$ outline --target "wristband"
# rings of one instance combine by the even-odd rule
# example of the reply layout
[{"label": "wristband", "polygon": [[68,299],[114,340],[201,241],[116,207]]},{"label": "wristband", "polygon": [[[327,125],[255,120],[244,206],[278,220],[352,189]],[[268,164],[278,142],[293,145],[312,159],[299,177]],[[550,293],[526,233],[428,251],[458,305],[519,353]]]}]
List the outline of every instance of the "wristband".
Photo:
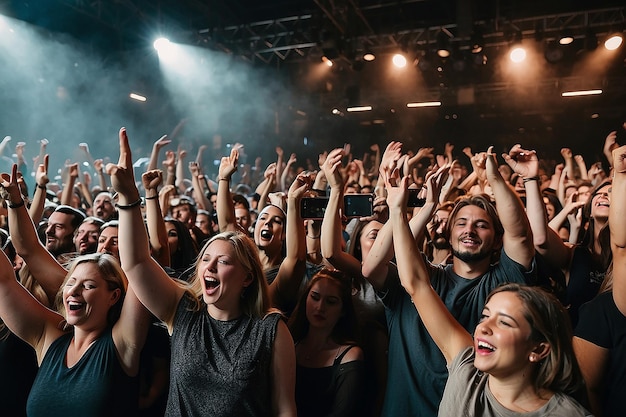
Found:
[{"label": "wristband", "polygon": [[153,200],[158,198],[158,195],[154,195],[156,196],[146,197],[143,198],[146,200]]},{"label": "wristband", "polygon": [[532,176],[534,177],[529,177],[523,178],[523,183],[526,184],[527,182],[534,181],[539,181],[540,179],[540,177],[538,176]]},{"label": "wristband", "polygon": [[126,205],[122,205],[118,203],[114,204],[116,208],[124,210],[125,209],[130,209],[138,206],[141,204],[142,200],[140,197],[139,199],[131,203]]},{"label": "wristband", "polygon": [[45,190],[47,189],[46,185],[43,185],[37,184],[36,187],[41,189]]},{"label": "wristband", "polygon": [[12,209],[15,209],[24,206],[25,204],[24,200],[23,199],[18,203],[14,204],[10,203],[8,203],[8,207]]}]

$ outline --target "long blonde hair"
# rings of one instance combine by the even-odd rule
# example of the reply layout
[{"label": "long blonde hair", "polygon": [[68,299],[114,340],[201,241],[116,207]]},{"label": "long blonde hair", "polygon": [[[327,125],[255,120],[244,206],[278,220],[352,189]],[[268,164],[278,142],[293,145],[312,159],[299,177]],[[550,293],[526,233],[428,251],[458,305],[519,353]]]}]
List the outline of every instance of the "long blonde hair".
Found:
[{"label": "long blonde hair", "polygon": [[235,252],[235,256],[252,279],[251,283],[243,292],[241,298],[241,309],[244,314],[253,317],[263,318],[269,311],[270,306],[268,285],[264,274],[258,253],[258,250],[252,239],[241,233],[229,231],[218,234],[211,238],[202,248],[194,264],[194,271],[189,282],[189,290],[197,302],[198,310],[203,305],[202,298],[202,285],[198,273],[199,262],[207,248],[214,242],[218,240],[226,242],[230,244]]}]

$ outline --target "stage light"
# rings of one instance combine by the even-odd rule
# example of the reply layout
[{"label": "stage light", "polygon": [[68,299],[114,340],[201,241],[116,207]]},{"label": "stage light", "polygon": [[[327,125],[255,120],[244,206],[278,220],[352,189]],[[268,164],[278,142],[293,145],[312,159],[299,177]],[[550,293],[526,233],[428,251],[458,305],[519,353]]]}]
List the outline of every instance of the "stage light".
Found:
[{"label": "stage light", "polygon": [[333,63],[331,59],[330,59],[326,56],[322,56],[321,61],[326,64],[328,67],[332,67],[333,65]]},{"label": "stage light", "polygon": [[171,45],[170,41],[167,38],[161,37],[157,39],[153,42],[153,47],[159,52],[163,51],[170,47]]},{"label": "stage light", "polygon": [[512,48],[512,49],[509,56],[511,61],[515,63],[519,63],[523,62],[526,58],[526,51],[523,47],[519,46],[516,46]]},{"label": "stage light", "polygon": [[605,41],[604,45],[607,50],[615,50],[620,47],[623,41],[623,38],[621,33],[614,33]]},{"label": "stage light", "polygon": [[574,38],[570,31],[564,29],[559,40],[559,44],[562,45],[567,45],[571,44],[574,40]]},{"label": "stage light", "polygon": [[407,62],[406,58],[401,54],[395,54],[392,59],[393,64],[398,68],[403,68],[406,66]]},{"label": "stage light", "polygon": [[369,51],[365,53],[364,52],[363,59],[365,61],[370,62],[374,60],[376,58],[374,53]]}]

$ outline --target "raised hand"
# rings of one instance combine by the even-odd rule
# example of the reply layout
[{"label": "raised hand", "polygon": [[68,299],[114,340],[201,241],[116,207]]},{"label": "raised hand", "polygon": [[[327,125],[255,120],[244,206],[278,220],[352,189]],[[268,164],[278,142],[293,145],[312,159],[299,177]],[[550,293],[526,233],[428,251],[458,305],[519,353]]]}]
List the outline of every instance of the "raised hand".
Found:
[{"label": "raised hand", "polygon": [[538,175],[539,162],[535,150],[525,150],[518,143],[511,148],[508,154],[505,153],[501,155],[505,161],[511,168],[514,172],[525,178],[534,177]]},{"label": "raised hand", "polygon": [[626,173],[626,144],[625,146],[617,147],[612,150],[613,162],[613,166],[614,172],[619,173]]},{"label": "raised hand", "polygon": [[392,141],[387,146],[385,150],[381,159],[380,166],[380,171],[387,170],[390,168],[396,168],[398,161],[402,155],[402,143],[398,142]]},{"label": "raised hand", "polygon": [[[143,187],[145,191],[153,189],[156,190],[163,180],[163,171],[158,169],[150,170],[143,173],[141,178]],[[172,191],[174,188],[172,185]]]},{"label": "raised hand", "polygon": [[167,135],[164,135],[162,136],[154,142],[153,147],[157,150],[159,150],[165,146],[166,146],[171,143],[171,140],[169,140]]},{"label": "raised hand", "polygon": [[49,181],[48,173],[49,155],[45,153],[43,163],[38,165],[37,169],[35,173],[35,181],[38,186],[45,186]]},{"label": "raised hand", "polygon": [[336,148],[328,154],[328,156],[322,167],[326,177],[329,185],[333,188],[339,188],[343,186],[343,180],[340,169],[341,169],[342,159],[345,154],[343,148]]},{"label": "raised hand", "polygon": [[288,198],[293,199],[300,200],[311,187],[313,177],[312,173],[301,172],[295,179],[292,183],[288,191]]},{"label": "raised hand", "polygon": [[238,147],[233,147],[229,156],[221,158],[218,174],[218,179],[225,179],[230,181],[231,176],[237,171],[239,155]]},{"label": "raised hand", "polygon": [[111,178],[112,186],[118,193],[120,197],[119,202],[124,205],[135,202],[139,199],[139,193],[135,184],[131,151],[127,134],[126,128],[122,127],[119,132],[119,140],[120,156],[117,164],[109,163],[106,167],[106,171]]}]

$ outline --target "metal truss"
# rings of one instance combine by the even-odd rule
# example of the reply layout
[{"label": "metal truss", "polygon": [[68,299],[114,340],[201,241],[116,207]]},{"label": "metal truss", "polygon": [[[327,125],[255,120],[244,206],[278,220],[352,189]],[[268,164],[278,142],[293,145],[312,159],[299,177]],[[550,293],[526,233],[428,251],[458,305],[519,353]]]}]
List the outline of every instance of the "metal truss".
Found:
[{"label": "metal truss", "polygon": [[[314,17],[311,13],[298,16],[294,16],[221,28],[208,28],[200,30],[199,34],[203,41],[227,52],[238,55],[250,61],[259,60],[267,64],[276,60],[283,61],[304,59],[313,54],[319,57],[323,48],[320,29],[312,27]],[[344,8],[340,10],[331,8],[331,0],[315,0],[333,29],[342,39],[342,53],[352,55],[357,52],[367,49],[380,53],[388,52],[395,49],[427,48],[433,46],[440,32],[445,33],[451,42],[457,45],[460,50],[468,49],[471,34],[455,23],[376,32],[365,15],[374,13],[376,9],[362,10],[357,7],[353,0],[347,0],[353,15],[359,21],[351,23],[344,2]],[[498,18],[488,21],[479,21],[471,22],[470,26],[482,27],[485,48],[507,45],[517,33],[522,39],[531,38],[542,40],[556,39],[564,28],[570,30],[576,38],[584,38],[587,30],[591,30],[598,36],[604,35],[613,29],[623,30],[625,7],[618,7],[531,17],[510,20]],[[351,35],[350,27],[358,27],[357,34]]]}]

